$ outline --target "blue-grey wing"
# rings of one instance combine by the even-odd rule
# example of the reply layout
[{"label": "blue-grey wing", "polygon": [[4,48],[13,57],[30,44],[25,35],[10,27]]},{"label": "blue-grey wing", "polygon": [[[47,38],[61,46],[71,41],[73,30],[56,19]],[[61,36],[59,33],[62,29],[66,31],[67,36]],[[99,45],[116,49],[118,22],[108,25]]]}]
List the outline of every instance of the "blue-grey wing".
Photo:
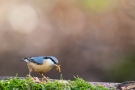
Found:
[{"label": "blue-grey wing", "polygon": [[45,56],[37,56],[39,57],[34,57],[26,58],[31,62],[33,62],[37,64],[43,64],[45,59]]}]

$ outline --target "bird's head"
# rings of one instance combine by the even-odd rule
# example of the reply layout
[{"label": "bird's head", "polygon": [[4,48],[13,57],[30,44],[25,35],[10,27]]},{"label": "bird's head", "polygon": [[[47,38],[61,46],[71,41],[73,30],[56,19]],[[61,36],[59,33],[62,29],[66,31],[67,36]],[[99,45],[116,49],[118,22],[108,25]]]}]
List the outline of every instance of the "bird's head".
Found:
[{"label": "bird's head", "polygon": [[48,56],[44,58],[47,59],[50,63],[58,65],[56,64],[58,64],[58,60],[54,57],[52,56]]}]

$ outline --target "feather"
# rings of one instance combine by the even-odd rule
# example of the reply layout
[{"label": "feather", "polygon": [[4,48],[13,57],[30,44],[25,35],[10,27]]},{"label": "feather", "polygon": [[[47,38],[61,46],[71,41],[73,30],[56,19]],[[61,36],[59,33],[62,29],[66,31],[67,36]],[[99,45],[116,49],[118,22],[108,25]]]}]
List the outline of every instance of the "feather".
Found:
[{"label": "feather", "polygon": [[46,60],[45,56],[40,56],[36,57],[32,57],[26,59],[29,61],[37,64],[43,64],[44,62],[44,60]]},{"label": "feather", "polygon": [[50,58],[56,65],[58,62],[57,58],[53,57],[55,56],[47,56],[47,58]]},{"label": "feather", "polygon": [[36,57],[24,58],[20,60],[23,60],[27,62],[32,62],[38,64],[43,64],[45,60],[49,59],[52,60],[56,65],[58,62],[58,60],[53,56],[38,56]]}]

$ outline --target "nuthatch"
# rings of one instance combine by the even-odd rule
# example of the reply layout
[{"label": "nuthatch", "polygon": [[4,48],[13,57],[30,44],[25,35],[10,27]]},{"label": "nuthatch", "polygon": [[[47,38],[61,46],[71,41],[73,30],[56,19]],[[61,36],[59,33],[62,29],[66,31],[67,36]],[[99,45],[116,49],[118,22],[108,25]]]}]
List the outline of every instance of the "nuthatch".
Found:
[{"label": "nuthatch", "polygon": [[28,67],[29,71],[29,76],[31,76],[31,73],[32,71],[37,72],[43,77],[46,79],[47,79],[44,75],[43,73],[45,73],[51,70],[53,66],[56,66],[58,68],[56,69],[60,71],[60,67],[59,66],[61,65],[57,65],[58,63],[58,61],[55,57],[51,56],[39,56],[37,57],[23,58],[22,59],[22,60],[27,62]]}]

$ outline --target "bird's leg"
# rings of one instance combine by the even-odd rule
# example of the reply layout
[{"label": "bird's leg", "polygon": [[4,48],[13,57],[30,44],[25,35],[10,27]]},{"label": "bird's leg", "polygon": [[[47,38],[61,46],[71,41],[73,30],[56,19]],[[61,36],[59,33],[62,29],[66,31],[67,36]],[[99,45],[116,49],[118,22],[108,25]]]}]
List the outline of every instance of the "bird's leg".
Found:
[{"label": "bird's leg", "polygon": [[32,81],[36,82],[40,82],[40,81],[37,77],[33,77],[32,78],[31,73],[33,70],[29,68],[29,72],[28,76],[32,79]]},{"label": "bird's leg", "polygon": [[32,70],[33,71],[28,65],[29,72],[28,76],[31,77],[32,77],[31,74]]},{"label": "bird's leg", "polygon": [[29,69],[29,73],[28,76],[31,77],[31,73],[33,70],[29,67],[29,63],[27,63],[28,69]]},{"label": "bird's leg", "polygon": [[28,76],[31,77],[31,72],[33,71],[29,70],[29,72]]},{"label": "bird's leg", "polygon": [[45,78],[46,81],[48,81],[48,79],[49,78],[45,77],[43,73],[39,73],[42,77],[42,82]]},{"label": "bird's leg", "polygon": [[34,81],[36,80],[36,78],[31,76],[31,72],[33,71],[28,65],[29,72],[28,76]]}]

